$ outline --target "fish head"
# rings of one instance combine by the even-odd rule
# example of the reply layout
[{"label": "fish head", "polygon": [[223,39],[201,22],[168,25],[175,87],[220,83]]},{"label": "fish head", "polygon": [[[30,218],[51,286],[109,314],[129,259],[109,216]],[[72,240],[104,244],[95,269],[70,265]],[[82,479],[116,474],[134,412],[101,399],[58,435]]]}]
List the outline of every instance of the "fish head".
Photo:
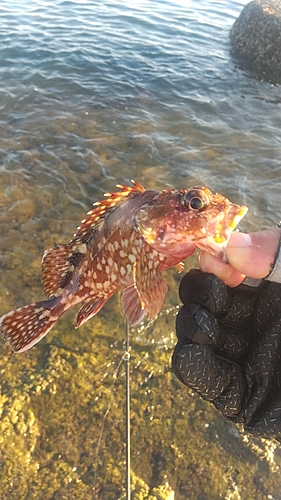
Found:
[{"label": "fish head", "polygon": [[189,189],[178,191],[172,190],[163,191],[145,206],[140,208],[136,217],[137,226],[146,242],[158,251],[164,254],[173,254],[175,258],[183,259],[192,254],[196,248],[207,251],[222,260],[226,260],[225,248],[232,232],[248,210],[246,206],[240,206],[232,203],[226,198],[218,193],[213,194],[207,187],[196,186]]}]

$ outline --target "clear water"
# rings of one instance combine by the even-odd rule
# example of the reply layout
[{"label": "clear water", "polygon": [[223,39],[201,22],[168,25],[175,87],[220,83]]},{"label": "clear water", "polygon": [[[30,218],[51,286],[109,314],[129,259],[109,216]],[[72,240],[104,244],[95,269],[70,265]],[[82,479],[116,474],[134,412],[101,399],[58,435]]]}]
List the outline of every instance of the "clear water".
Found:
[{"label": "clear water", "polygon": [[268,227],[279,221],[281,140],[280,88],[253,78],[236,68],[230,56],[229,30],[246,1],[205,1],[198,2],[170,1],[111,2],[63,1],[5,1],[1,3],[1,21],[0,42],[1,52],[0,125],[1,129],[0,148],[0,203],[2,208],[0,220],[2,255],[10,261],[11,253],[24,249],[31,259],[55,240],[69,238],[86,211],[106,191],[112,190],[117,182],[125,183],[134,178],[150,188],[184,187],[197,183],[218,191],[236,202],[247,204],[250,210],[242,226],[245,231]]},{"label": "clear water", "polygon": [[[197,183],[222,193],[235,202],[248,205],[250,211],[240,226],[245,230],[255,230],[273,226],[280,218],[281,192],[280,164],[281,160],[281,102],[280,87],[257,79],[237,68],[230,55],[229,31],[247,0],[156,1],[96,0],[53,1],[41,0],[20,1],[2,0],[0,7],[1,24],[0,33],[1,66],[0,111],[0,216],[1,314],[12,308],[43,297],[40,287],[40,262],[43,251],[59,242],[67,242],[94,201],[100,199],[104,192],[113,190],[116,183],[127,183],[133,178],[149,188],[186,187]],[[171,287],[176,293],[177,281]]]}]

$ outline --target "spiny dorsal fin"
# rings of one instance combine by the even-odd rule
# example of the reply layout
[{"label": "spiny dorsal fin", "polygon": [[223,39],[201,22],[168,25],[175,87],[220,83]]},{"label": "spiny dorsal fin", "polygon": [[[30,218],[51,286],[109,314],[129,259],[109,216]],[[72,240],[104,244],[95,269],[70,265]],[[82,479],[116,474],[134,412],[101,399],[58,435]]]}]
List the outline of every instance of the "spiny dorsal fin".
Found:
[{"label": "spiny dorsal fin", "polygon": [[116,186],[122,190],[117,192],[105,193],[104,196],[108,197],[106,200],[94,203],[95,208],[88,212],[86,218],[81,221],[81,223],[73,237],[73,241],[87,242],[98,225],[102,221],[106,215],[112,211],[117,205],[127,197],[134,195],[134,194],[144,192],[145,188],[135,181],[133,179],[132,182],[133,186],[127,186],[119,184]]},{"label": "spiny dorsal fin", "polygon": [[84,258],[86,250],[86,245],[74,246],[70,244],[65,245],[59,245],[54,248],[44,252],[42,260],[42,273],[41,280],[44,291],[49,297],[63,291],[61,290],[66,285],[72,274],[75,268],[81,261]]}]

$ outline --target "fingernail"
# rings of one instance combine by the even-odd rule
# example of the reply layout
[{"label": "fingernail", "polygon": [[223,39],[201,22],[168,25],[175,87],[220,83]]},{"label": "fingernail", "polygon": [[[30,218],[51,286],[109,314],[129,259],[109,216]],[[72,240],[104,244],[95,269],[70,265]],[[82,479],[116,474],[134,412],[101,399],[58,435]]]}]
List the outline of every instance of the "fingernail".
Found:
[{"label": "fingernail", "polygon": [[235,232],[231,234],[230,241],[229,240],[228,246],[233,247],[248,247],[252,245],[252,239],[250,235],[245,233]]}]

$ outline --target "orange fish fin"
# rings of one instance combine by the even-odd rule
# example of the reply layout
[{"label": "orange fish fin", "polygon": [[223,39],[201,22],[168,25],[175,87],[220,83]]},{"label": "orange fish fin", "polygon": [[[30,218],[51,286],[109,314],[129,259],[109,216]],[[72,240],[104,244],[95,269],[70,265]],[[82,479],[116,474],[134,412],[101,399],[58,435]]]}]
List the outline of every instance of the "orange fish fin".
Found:
[{"label": "orange fish fin", "polygon": [[182,262],[178,262],[180,263],[176,264],[177,269],[180,274],[184,269],[184,263]]},{"label": "orange fish fin", "polygon": [[52,315],[52,308],[57,302],[58,298],[53,298],[48,300],[25,306],[4,315],[0,320],[0,329],[4,337],[13,348],[15,352],[24,352],[42,339],[50,330],[58,319],[58,317]]},{"label": "orange fish fin", "polygon": [[124,289],[121,297],[122,309],[127,319],[129,326],[133,326],[138,324],[142,320],[146,313],[142,307],[138,293],[134,285],[130,285]]},{"label": "orange fish fin", "polygon": [[[117,184],[116,187],[120,188],[122,193],[127,193],[127,196],[137,192],[144,192],[145,190],[145,188],[140,184],[134,180],[131,180],[133,186],[128,186],[120,184]],[[106,196],[110,196],[113,194],[117,194],[115,193],[108,193],[110,194],[106,194]]]},{"label": "orange fish fin", "polygon": [[73,241],[80,241],[85,243],[92,236],[93,232],[98,226],[99,224],[105,217],[109,213],[126,198],[135,194],[140,193],[145,191],[145,188],[135,181],[132,180],[133,186],[126,186],[119,184],[116,187],[120,188],[120,191],[107,193],[103,194],[108,198],[106,200],[94,203],[94,208],[87,213],[87,217],[81,221],[81,223],[73,237]]},{"label": "orange fish fin", "polygon": [[95,298],[87,302],[82,305],[78,312],[77,317],[75,328],[79,327],[92,317],[98,313],[104,305],[109,299],[111,295],[104,298],[99,299]]},{"label": "orange fish fin", "polygon": [[150,251],[144,251],[142,255],[142,259],[138,260],[135,265],[135,286],[140,299],[141,305],[145,311],[149,319],[153,319],[160,311],[168,288],[158,269],[159,262],[156,251],[152,250]]},{"label": "orange fish fin", "polygon": [[86,251],[86,245],[74,246],[70,244],[65,245],[60,245],[44,252],[42,260],[42,274],[41,278],[43,289],[48,296],[51,296],[61,291],[68,281],[74,269],[83,259]]}]

